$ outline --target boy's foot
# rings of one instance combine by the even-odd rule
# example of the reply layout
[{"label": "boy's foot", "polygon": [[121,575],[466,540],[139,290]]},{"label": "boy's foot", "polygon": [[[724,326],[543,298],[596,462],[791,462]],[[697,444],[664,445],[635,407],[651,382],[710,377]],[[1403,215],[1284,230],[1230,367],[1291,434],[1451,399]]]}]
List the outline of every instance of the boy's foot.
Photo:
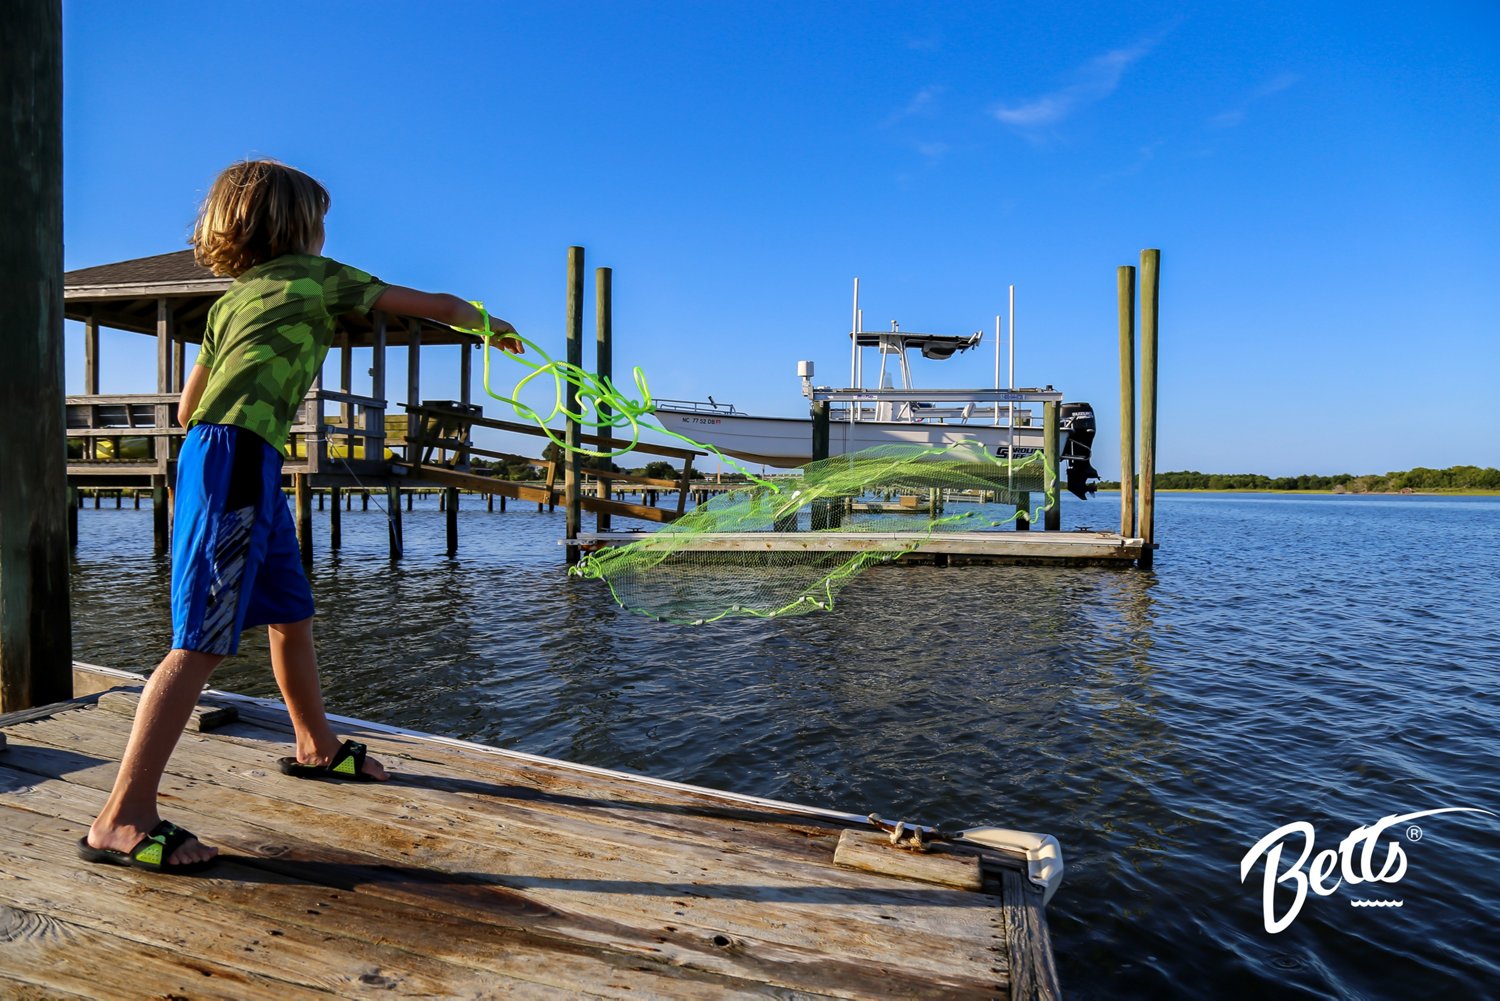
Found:
[{"label": "boy's foot", "polygon": [[301,778],[327,779],[351,781],[387,781],[390,776],[384,767],[375,759],[368,757],[365,745],[352,740],[345,740],[332,754],[315,750],[304,753],[300,748],[297,757],[287,757],[279,759],[278,764],[283,773]]},{"label": "boy's foot", "polygon": [[[159,820],[106,824],[97,818],[89,832],[79,843],[80,855],[90,861],[127,865],[162,871],[192,871],[205,867],[216,859],[219,849],[205,845],[189,832]],[[162,846],[153,850],[152,844]]]}]

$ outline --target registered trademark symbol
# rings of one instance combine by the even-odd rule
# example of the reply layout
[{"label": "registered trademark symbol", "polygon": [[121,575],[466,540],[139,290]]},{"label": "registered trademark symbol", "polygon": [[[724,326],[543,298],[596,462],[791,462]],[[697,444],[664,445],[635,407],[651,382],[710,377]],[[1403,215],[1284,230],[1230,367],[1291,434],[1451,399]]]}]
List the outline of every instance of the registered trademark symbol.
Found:
[{"label": "registered trademark symbol", "polygon": [[1423,833],[1420,827],[1416,825],[1412,825],[1406,829],[1406,839],[1412,842],[1417,842],[1422,839]]}]

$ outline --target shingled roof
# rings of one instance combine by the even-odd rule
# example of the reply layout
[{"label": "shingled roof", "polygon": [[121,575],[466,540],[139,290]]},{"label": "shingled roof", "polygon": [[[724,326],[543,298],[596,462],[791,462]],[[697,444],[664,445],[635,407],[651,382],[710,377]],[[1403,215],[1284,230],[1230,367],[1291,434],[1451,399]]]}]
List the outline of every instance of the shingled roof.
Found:
[{"label": "shingled roof", "polygon": [[[209,308],[232,283],[232,278],[220,277],[195,262],[192,249],[67,271],[64,276],[65,317],[79,321],[96,320],[101,326],[152,335],[157,331],[158,304],[165,299],[171,311],[176,338],[195,343],[201,342]],[[342,318],[336,344],[343,344],[346,337],[356,346],[369,346],[374,342],[371,317],[352,315]],[[454,344],[473,339],[445,326],[424,320],[418,324],[423,344]],[[387,344],[393,346],[409,343],[407,321],[393,317],[387,326]]]},{"label": "shingled roof", "polygon": [[196,263],[191,249],[69,271],[64,276],[67,297],[97,297],[97,293],[124,288],[150,287],[164,292],[171,288],[186,287],[200,288],[205,285],[213,285],[220,291],[227,288],[232,280],[216,276],[208,269]]}]

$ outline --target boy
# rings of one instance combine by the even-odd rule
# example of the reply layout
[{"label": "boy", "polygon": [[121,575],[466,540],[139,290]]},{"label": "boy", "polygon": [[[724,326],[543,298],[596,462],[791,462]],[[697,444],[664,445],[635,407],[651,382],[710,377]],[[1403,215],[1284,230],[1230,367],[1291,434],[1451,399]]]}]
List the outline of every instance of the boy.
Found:
[{"label": "boy", "polygon": [[[306,778],[384,781],[390,776],[356,741],[338,741],[323,707],[312,628],[313,599],[301,567],[294,528],[281,490],[281,468],[289,427],[330,346],[338,316],[377,309],[473,330],[485,326],[485,314],[457,296],[426,293],[381,282],[365,273],[321,256],[329,195],[315,179],[274,160],[235,163],[219,175],[201,208],[191,242],[199,263],[236,280],[209,312],[202,350],[182,392],[177,419],[189,429],[179,458],[172,566],[173,648],[151,676],[143,692],[114,788],[78,849],[85,860],[171,873],[195,872],[212,864],[218,851],[159,817],[156,799],[165,766],[208,678],[225,656],[235,654],[243,627],[268,625],[272,668],[295,729],[296,754],[279,762],[283,773]],[[491,331],[515,333],[507,322],[489,319]],[[519,341],[503,337],[500,348],[519,353]]]}]

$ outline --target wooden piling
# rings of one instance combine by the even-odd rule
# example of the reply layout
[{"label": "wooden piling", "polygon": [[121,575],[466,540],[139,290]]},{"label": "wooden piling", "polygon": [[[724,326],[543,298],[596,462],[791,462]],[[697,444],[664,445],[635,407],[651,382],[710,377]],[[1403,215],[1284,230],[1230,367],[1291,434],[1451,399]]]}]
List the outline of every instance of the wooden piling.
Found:
[{"label": "wooden piling", "polygon": [[1048,401],[1043,403],[1044,425],[1044,461],[1047,479],[1044,489],[1044,531],[1057,531],[1061,530],[1060,491],[1060,402]]},{"label": "wooden piling", "polygon": [[341,488],[333,485],[329,489],[330,497],[329,515],[330,525],[330,536],[329,543],[331,552],[341,548]]},{"label": "wooden piling", "polygon": [[62,85],[61,8],[58,0],[8,5],[0,22],[0,106],[6,109],[6,124],[0,131],[0,299],[7,307],[6,323],[0,329],[0,428],[0,606],[0,711],[13,711],[72,697],[72,660],[64,401],[62,234]]},{"label": "wooden piling", "polygon": [[1121,508],[1120,533],[1124,536],[1132,536],[1135,530],[1135,311],[1136,270],[1134,266],[1120,266],[1117,270],[1120,384],[1120,453],[1121,469],[1120,478]]},{"label": "wooden piling", "polygon": [[166,477],[161,475],[151,476],[152,485],[151,489],[153,533],[153,550],[158,555],[165,555],[169,550],[169,531]]},{"label": "wooden piling", "polygon": [[[407,327],[408,332],[407,403],[421,405],[420,372],[421,326],[416,320],[408,320]],[[409,461],[419,464],[422,458],[421,451],[414,443],[419,439],[420,416],[408,408],[407,435],[407,456]]]},{"label": "wooden piling", "polygon": [[84,393],[88,395],[100,395],[99,358],[100,327],[95,310],[91,308],[85,324],[84,353]]},{"label": "wooden piling", "polygon": [[[392,484],[386,488],[387,492],[387,504],[389,552],[392,559],[400,558],[403,554],[401,498],[401,489],[398,485]],[[408,503],[411,496],[408,492]]]},{"label": "wooden piling", "polygon": [[459,539],[458,524],[459,490],[454,487],[449,487],[444,489],[445,508],[446,552],[449,557],[457,556]]},{"label": "wooden piling", "polygon": [[[810,405],[810,414],[812,422],[812,461],[816,463],[829,457],[831,435],[829,405],[828,401],[813,401]],[[829,500],[813,500],[810,513],[810,526],[813,531],[817,531],[837,527],[838,521],[837,515]],[[803,474],[806,478],[809,472],[804,468]]]},{"label": "wooden piling", "polygon": [[66,490],[66,514],[68,543],[70,547],[76,547],[78,543],[78,536],[79,488],[70,486]]},{"label": "wooden piling", "polygon": [[293,474],[296,517],[296,529],[301,559],[304,566],[310,566],[313,561],[312,528],[312,491],[309,486],[307,474]]},{"label": "wooden piling", "polygon": [[[579,486],[578,452],[580,429],[577,418],[579,411],[577,387],[569,381],[566,392],[565,413],[564,499],[565,503],[565,536],[569,541],[566,551],[566,563],[574,566],[580,559],[580,548],[574,543],[581,528],[581,512]],[[582,367],[582,327],[584,260],[584,247],[574,246],[568,249],[567,305],[566,310],[566,362],[577,370]]]},{"label": "wooden piling", "polygon": [[1156,460],[1156,433],[1157,411],[1159,273],[1160,253],[1159,249],[1146,249],[1141,252],[1141,402],[1139,507],[1137,535],[1147,543],[1142,551],[1140,565],[1147,569],[1153,564],[1154,516],[1154,475]]},{"label": "wooden piling", "polygon": [[[612,268],[596,268],[596,375],[605,383],[612,379]],[[598,408],[598,415],[601,425],[596,432],[601,441],[595,450],[606,453],[612,452],[612,429],[608,422],[613,410],[607,403],[601,402]],[[600,510],[596,515],[596,531],[605,532],[611,530],[611,517],[609,512]],[[599,479],[600,498],[607,499],[610,495],[610,482],[605,479]]]}]

